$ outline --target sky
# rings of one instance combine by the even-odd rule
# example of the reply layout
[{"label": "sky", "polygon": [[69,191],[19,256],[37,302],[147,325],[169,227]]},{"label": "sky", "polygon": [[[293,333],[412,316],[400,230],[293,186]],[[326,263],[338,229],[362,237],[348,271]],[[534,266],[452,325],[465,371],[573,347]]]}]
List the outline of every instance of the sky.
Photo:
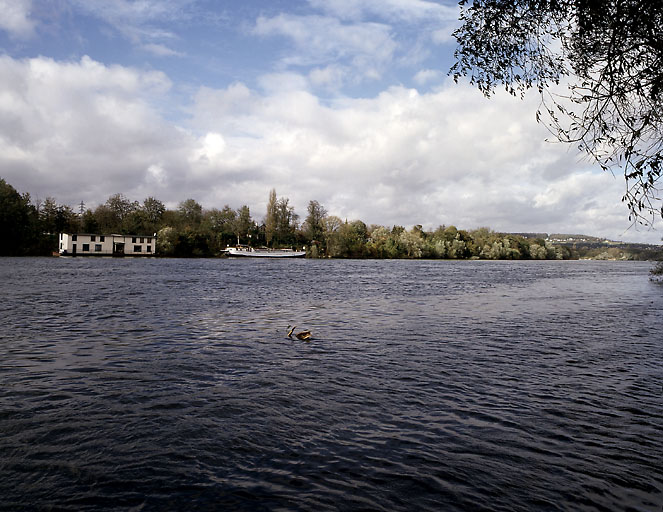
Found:
[{"label": "sky", "polygon": [[625,187],[623,176],[603,172],[572,147],[549,141],[549,132],[534,118],[540,99],[535,93],[522,100],[499,90],[489,99],[465,82],[456,83],[450,78],[459,8],[453,0],[0,0],[0,178],[37,201],[50,197],[77,210],[80,202],[93,209],[117,192],[136,202],[153,196],[173,208],[190,197],[206,208],[249,206],[254,220],[262,221],[270,189],[289,199],[303,221],[309,201],[316,200],[332,215],[369,224],[435,227],[445,224],[467,229],[486,227],[502,232],[579,233],[632,242],[661,243],[661,228],[632,227],[622,197]]}]

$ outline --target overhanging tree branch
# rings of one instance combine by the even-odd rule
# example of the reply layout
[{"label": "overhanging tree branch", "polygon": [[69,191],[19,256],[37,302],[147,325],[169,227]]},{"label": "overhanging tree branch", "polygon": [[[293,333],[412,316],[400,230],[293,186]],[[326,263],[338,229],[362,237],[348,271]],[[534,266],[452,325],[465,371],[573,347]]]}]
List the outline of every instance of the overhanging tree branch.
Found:
[{"label": "overhanging tree branch", "polygon": [[[527,90],[535,88],[543,98],[536,119],[545,124],[558,141],[576,145],[605,170],[623,172],[627,188],[623,198],[630,210],[630,218],[647,225],[659,214],[663,215],[657,188],[663,172],[663,2],[630,0],[462,0],[461,26],[454,34],[458,43],[455,55],[456,61],[449,73],[457,80],[465,76],[488,98],[500,84],[511,94],[523,96]],[[566,95],[551,90],[563,81],[570,83]]]}]

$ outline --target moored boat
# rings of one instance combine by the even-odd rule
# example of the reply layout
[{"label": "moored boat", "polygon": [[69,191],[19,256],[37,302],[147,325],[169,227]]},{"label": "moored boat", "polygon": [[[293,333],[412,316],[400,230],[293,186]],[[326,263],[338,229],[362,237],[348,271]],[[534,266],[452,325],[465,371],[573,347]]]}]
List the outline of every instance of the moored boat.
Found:
[{"label": "moored boat", "polygon": [[307,254],[305,250],[281,249],[259,248],[255,248],[245,245],[227,246],[224,252],[228,256],[251,257],[285,258],[288,257],[303,257]]}]

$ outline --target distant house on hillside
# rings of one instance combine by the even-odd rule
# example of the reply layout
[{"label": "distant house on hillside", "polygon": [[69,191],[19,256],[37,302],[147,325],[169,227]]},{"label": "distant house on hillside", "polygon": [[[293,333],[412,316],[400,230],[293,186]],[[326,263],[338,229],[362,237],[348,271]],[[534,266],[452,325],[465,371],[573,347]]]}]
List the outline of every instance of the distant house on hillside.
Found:
[{"label": "distant house on hillside", "polygon": [[73,256],[81,255],[88,256],[154,256],[156,253],[156,235],[149,236],[129,235],[120,235],[116,234],[106,235],[83,233],[70,234],[62,232],[59,236],[59,254]]}]

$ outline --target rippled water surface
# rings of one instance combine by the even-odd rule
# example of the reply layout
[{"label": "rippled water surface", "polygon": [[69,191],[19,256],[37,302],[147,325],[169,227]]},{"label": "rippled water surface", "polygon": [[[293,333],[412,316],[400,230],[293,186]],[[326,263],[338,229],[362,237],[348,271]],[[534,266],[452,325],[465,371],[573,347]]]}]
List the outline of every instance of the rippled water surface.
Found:
[{"label": "rippled water surface", "polygon": [[[0,509],[87,510],[104,508],[143,510],[517,510],[663,510],[663,287],[648,281],[649,263],[572,262],[213,260],[23,258],[0,260]],[[288,340],[285,335],[289,323],[313,330],[314,341]]]}]

